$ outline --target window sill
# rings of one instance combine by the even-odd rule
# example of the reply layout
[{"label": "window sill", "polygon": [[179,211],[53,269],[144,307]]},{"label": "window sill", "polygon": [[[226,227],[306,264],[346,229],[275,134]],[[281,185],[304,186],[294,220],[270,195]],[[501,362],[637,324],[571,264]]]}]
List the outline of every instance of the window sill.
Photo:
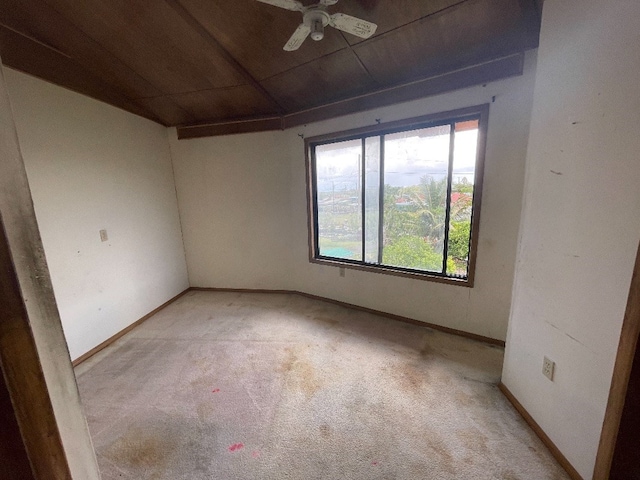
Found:
[{"label": "window sill", "polygon": [[460,278],[448,277],[432,273],[399,268],[390,266],[370,265],[365,265],[344,260],[340,260],[320,257],[321,258],[311,257],[309,263],[343,268],[386,275],[398,276],[417,280],[434,282],[471,288],[473,287],[473,279],[470,275],[468,278]]}]

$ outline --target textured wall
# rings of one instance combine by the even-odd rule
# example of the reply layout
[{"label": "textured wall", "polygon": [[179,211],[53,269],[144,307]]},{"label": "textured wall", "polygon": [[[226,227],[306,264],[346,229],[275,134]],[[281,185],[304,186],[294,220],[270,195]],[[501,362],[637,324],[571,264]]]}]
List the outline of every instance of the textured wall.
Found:
[{"label": "textured wall", "polygon": [[[503,378],[504,382],[583,477],[590,478],[592,474],[640,231],[640,137],[637,131],[640,118],[640,3],[634,0],[546,0],[544,7],[528,153],[523,217]],[[544,354],[557,362],[555,382],[549,382],[541,373]]]},{"label": "textured wall", "polygon": [[[190,279],[192,286],[215,287],[293,289],[500,339],[505,339],[509,309],[519,220],[535,66],[535,52],[529,52],[524,75],[478,87],[284,131],[178,141],[173,131],[170,137]],[[300,134],[310,136],[373,124],[378,117],[384,122],[491,102],[493,95],[497,98],[490,108],[484,189],[475,288],[468,288],[350,270],[341,279],[337,268],[310,264],[308,260],[307,210],[304,149]]]},{"label": "textured wall", "polygon": [[[187,277],[167,133],[164,127],[118,109],[23,74],[6,69],[8,89],[41,234],[65,334],[72,358],[77,358],[188,287]],[[109,240],[101,243],[100,229],[107,229]]]}]

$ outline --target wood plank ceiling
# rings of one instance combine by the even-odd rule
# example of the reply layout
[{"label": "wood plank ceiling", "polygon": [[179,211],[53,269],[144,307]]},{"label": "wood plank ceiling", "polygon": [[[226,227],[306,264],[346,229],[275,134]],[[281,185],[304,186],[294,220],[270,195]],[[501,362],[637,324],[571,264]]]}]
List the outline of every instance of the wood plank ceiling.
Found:
[{"label": "wood plank ceiling", "polygon": [[301,14],[250,0],[3,0],[0,9],[0,55],[4,64],[169,126],[178,126],[181,138],[196,136],[283,128],[498,79],[521,73],[523,51],[537,47],[540,24],[540,0],[343,0],[328,9],[370,20],[379,26],[374,36],[366,40],[327,27],[324,40],[317,42],[307,39],[299,50],[285,53],[282,48],[301,20]]}]

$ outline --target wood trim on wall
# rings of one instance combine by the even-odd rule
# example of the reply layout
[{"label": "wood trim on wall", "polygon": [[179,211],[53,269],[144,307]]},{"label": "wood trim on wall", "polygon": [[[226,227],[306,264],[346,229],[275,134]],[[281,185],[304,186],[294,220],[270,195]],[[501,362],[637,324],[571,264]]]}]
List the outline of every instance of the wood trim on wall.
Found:
[{"label": "wood trim on wall", "polygon": [[524,68],[524,52],[505,57],[440,75],[384,89],[378,91],[299,112],[289,114],[284,117],[284,128],[288,128],[329,119],[354,113],[411,101],[423,98],[442,94],[515,76],[522,75]]},{"label": "wood trim on wall", "polygon": [[620,423],[623,412],[627,390],[640,334],[640,245],[637,254],[628,297],[612,379],[607,407],[605,413],[593,476],[594,480],[608,480],[612,464]]},{"label": "wood trim on wall", "polygon": [[12,403],[8,388],[2,372],[0,370],[0,424],[2,427],[0,429],[0,478],[7,480],[35,480],[24,442],[19,427],[15,409]]},{"label": "wood trim on wall", "polygon": [[581,476],[551,440],[544,431],[516,398],[501,381],[498,385],[499,389],[519,413],[534,432],[540,439],[554,457],[567,473],[572,480],[584,480]]},{"label": "wood trim on wall", "polygon": [[160,311],[187,293],[190,289],[188,288],[158,307],[153,310],[136,321],[87,352],[73,361],[72,364],[75,367],[99,352],[129,332]]},{"label": "wood trim on wall", "polygon": [[71,473],[64,449],[36,345],[34,340],[2,219],[0,216],[0,288],[0,373],[4,378],[20,429],[21,437],[13,439],[17,443],[23,443],[29,459],[35,479],[71,479]]},{"label": "wood trim on wall", "polygon": [[215,136],[266,131],[282,130],[283,124],[282,117],[278,116],[273,117],[255,118],[241,120],[177,127],[177,135],[179,140]]},{"label": "wood trim on wall", "polygon": [[85,361],[105,348],[181,297],[190,291],[200,291],[268,294],[290,294],[321,301],[351,309],[373,314],[401,322],[428,328],[450,334],[501,347],[506,346],[504,341],[480,335],[434,324],[394,314],[352,304],[345,302],[294,290],[260,289],[232,288],[206,287],[190,287],[155,309],[129,326],[114,335],[72,362],[74,367]]}]

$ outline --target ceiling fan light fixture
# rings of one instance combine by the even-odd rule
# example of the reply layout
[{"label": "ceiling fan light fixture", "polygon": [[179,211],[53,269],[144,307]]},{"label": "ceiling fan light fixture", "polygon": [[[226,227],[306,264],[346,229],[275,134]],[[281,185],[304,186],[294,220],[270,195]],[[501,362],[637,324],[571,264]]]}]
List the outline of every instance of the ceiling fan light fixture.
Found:
[{"label": "ceiling fan light fixture", "polygon": [[342,31],[365,39],[370,37],[376,32],[377,24],[341,13],[329,14],[326,7],[336,4],[339,0],[319,0],[313,5],[305,6],[298,0],[257,0],[257,1],[288,10],[301,12],[303,16],[303,21],[293,33],[283,48],[286,51],[294,51],[298,49],[309,35],[315,42],[324,39],[324,28],[328,25]]},{"label": "ceiling fan light fixture", "polygon": [[311,22],[311,31],[310,35],[312,40],[317,41],[319,41],[323,39],[324,35],[324,26],[323,26],[321,21],[315,20]]},{"label": "ceiling fan light fixture", "polygon": [[329,24],[330,18],[329,14],[323,8],[319,8],[315,9],[310,9],[304,13],[304,23],[310,28],[310,36],[314,41],[318,41],[324,39],[324,27]]}]

